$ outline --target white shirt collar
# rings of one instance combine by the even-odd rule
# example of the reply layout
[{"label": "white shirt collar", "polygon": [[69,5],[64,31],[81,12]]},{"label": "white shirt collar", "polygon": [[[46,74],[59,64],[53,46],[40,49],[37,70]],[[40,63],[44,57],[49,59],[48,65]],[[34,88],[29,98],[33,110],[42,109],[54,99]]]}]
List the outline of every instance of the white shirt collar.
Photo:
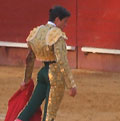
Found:
[{"label": "white shirt collar", "polygon": [[56,24],[50,21],[49,20],[47,24],[52,24],[50,25],[56,26]]}]

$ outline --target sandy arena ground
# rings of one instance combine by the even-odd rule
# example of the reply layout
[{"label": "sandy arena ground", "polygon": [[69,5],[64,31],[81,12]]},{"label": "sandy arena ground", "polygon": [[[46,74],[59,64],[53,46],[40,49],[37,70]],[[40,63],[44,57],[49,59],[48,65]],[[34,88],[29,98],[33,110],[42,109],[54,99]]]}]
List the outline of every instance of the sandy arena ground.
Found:
[{"label": "sandy arena ground", "polygon": [[[77,84],[78,91],[77,95],[74,99],[68,95],[68,91],[66,89],[65,95],[57,115],[56,121],[120,121],[120,74],[118,73],[110,73],[94,72],[77,70],[73,70],[74,77]],[[6,113],[7,109],[7,104],[8,100],[19,87],[20,84],[23,79],[24,73],[24,68],[22,67],[12,67],[0,66],[0,121],[4,121],[4,117]],[[34,79],[35,80],[38,69],[34,69],[33,77]]]}]

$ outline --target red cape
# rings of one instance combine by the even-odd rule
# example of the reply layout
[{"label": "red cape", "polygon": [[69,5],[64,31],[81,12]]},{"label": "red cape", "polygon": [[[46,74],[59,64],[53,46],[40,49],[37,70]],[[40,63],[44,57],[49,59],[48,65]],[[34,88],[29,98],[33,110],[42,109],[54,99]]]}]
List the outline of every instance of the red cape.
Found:
[{"label": "red cape", "polygon": [[[31,81],[27,84],[25,89],[21,91],[20,89],[16,91],[14,95],[11,97],[8,103],[8,109],[5,119],[5,121],[14,121],[16,119],[18,115],[22,110],[25,106],[26,104],[29,100],[32,94],[34,88],[34,84],[33,80],[29,80]],[[42,114],[41,107],[32,117],[30,121],[41,121],[41,116]]]}]

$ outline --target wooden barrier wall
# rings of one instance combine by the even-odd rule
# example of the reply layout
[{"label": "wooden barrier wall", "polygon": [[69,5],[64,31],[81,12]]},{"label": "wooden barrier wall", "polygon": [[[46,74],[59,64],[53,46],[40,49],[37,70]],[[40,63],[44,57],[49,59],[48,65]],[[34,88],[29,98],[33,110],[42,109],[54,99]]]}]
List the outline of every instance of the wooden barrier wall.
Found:
[{"label": "wooden barrier wall", "polygon": [[[120,49],[120,9],[119,5],[120,1],[118,0],[62,0],[49,0],[45,1],[41,0],[27,0],[23,1],[17,0],[7,1],[9,0],[5,0],[0,2],[0,41],[23,42],[25,42],[30,30],[34,27],[38,26],[42,24],[46,24],[48,20],[48,12],[51,7],[55,5],[61,5],[65,7],[70,11],[72,15],[69,21],[67,26],[64,31],[66,32],[69,39],[66,44],[77,47],[75,51],[69,51],[68,54],[69,61],[72,68],[76,68],[93,70],[110,71],[115,71],[120,72],[120,55],[96,54],[91,53],[86,55],[81,51],[81,47],[92,47],[103,48],[116,49]],[[0,47],[0,64],[18,65],[25,65],[25,58],[27,53],[27,49],[13,48],[8,48]]]}]

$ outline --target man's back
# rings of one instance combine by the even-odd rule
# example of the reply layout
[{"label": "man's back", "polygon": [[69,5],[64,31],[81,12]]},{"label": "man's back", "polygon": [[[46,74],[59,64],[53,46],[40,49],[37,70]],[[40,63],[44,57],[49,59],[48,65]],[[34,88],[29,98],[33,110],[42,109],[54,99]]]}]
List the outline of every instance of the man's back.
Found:
[{"label": "man's back", "polygon": [[54,53],[53,50],[53,46],[48,46],[46,42],[46,36],[49,30],[55,26],[48,24],[44,25],[42,25],[35,28],[31,31],[27,39],[28,46],[31,48],[35,55],[38,60],[45,61],[54,61],[55,59]]}]

